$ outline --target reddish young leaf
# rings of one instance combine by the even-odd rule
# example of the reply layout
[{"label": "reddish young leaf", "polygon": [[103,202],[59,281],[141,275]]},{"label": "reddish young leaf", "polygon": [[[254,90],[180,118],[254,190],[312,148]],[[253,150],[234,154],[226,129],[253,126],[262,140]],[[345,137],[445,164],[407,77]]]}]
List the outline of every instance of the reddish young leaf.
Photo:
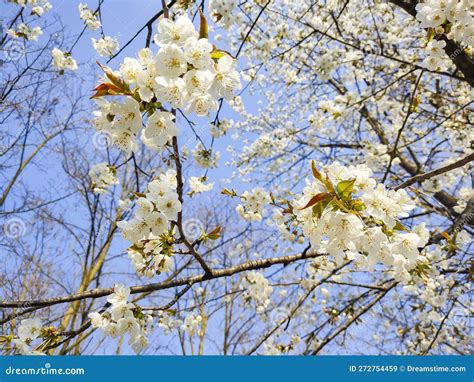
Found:
[{"label": "reddish young leaf", "polygon": [[103,96],[112,95],[121,95],[123,94],[120,88],[115,85],[111,83],[100,83],[94,90],[97,92],[92,96],[90,97],[91,99]]},{"label": "reddish young leaf", "polygon": [[310,199],[306,205],[302,208],[299,209],[302,210],[303,210],[310,207],[323,200],[328,200],[332,198],[332,196],[328,193],[318,193]]}]

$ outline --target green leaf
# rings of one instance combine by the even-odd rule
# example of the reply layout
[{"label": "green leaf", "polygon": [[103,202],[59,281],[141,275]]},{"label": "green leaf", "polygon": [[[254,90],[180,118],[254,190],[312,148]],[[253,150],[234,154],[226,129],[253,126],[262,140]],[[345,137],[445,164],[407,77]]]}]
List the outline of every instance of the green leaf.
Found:
[{"label": "green leaf", "polygon": [[220,50],[214,50],[211,54],[211,58],[216,60],[221,58],[222,57],[226,55],[226,53],[224,51]]},{"label": "green leaf", "polygon": [[349,211],[345,205],[342,201],[336,198],[334,198],[333,200],[332,198],[331,204],[333,208],[334,211],[340,210],[345,212],[349,212]]},{"label": "green leaf", "polygon": [[350,179],[352,180],[344,180],[338,183],[336,187],[337,192],[340,197],[346,202],[352,199],[353,187],[354,187],[355,179]]},{"label": "green leaf", "polygon": [[399,231],[408,231],[408,230],[405,226],[400,223],[402,222],[397,221],[393,229]]},{"label": "green leaf", "polygon": [[234,197],[238,196],[237,192],[234,189],[230,190],[226,188],[224,188],[221,192],[221,194],[226,195],[233,197]]},{"label": "green leaf", "polygon": [[322,214],[327,206],[331,200],[322,200],[314,205],[312,209],[313,215],[314,217],[315,215],[318,219],[321,218]]},{"label": "green leaf", "polygon": [[357,199],[353,201],[352,200],[351,207],[353,210],[358,212],[363,210],[367,208],[365,204],[359,199]]}]

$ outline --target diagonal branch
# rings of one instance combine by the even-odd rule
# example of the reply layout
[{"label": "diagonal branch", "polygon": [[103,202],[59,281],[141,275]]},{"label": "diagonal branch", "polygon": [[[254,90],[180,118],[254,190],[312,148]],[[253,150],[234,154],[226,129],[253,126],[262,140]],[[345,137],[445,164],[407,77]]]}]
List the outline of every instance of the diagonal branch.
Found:
[{"label": "diagonal branch", "polygon": [[396,187],[395,190],[399,190],[400,189],[405,188],[415,183],[423,181],[442,174],[463,166],[473,161],[474,161],[474,153],[467,156],[462,159],[450,164],[425,173],[419,174],[410,178]]}]

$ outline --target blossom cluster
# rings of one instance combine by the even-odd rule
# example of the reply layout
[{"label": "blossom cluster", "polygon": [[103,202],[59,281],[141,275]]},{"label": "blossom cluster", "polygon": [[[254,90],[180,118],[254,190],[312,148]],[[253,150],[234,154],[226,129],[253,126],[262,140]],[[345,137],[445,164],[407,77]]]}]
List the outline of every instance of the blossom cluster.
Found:
[{"label": "blossom cluster", "polygon": [[92,44],[97,53],[101,56],[107,57],[111,56],[119,49],[119,45],[118,40],[109,36],[105,36],[99,39],[92,38]]},{"label": "blossom cluster", "polygon": [[338,264],[348,259],[355,259],[362,265],[370,269],[380,262],[388,266],[398,267],[401,272],[415,268],[420,255],[420,249],[428,243],[429,233],[423,224],[410,231],[401,224],[399,219],[408,216],[408,212],[416,207],[414,202],[403,189],[396,191],[387,189],[383,184],[378,183],[371,177],[372,171],[364,165],[350,166],[346,167],[336,162],[326,167],[326,176],[320,173],[312,163],[315,179],[303,189],[303,195],[293,202],[293,212],[297,220],[301,224],[303,235],[309,239],[314,250],[332,255]]},{"label": "blossom cluster", "polygon": [[[8,29],[7,34],[13,38],[23,38],[30,41],[36,41],[43,33],[40,26],[32,27],[23,22],[14,29]],[[48,0],[7,0],[24,8],[28,6],[31,7],[31,15],[35,15],[40,18],[44,13],[50,11],[52,7]]]},{"label": "blossom cluster", "polygon": [[139,352],[148,345],[148,341],[147,334],[150,329],[153,320],[151,315],[145,314],[139,307],[132,303],[128,302],[130,294],[130,288],[117,284],[114,288],[114,293],[109,296],[107,300],[111,305],[110,311],[103,313],[95,312],[88,314],[93,328],[101,329],[103,333],[113,338],[124,335],[128,333],[130,337],[129,342],[135,352]]},{"label": "blossom cluster", "polygon": [[[92,38],[91,40],[94,48],[99,55],[107,57],[111,56],[116,51],[119,49],[119,45],[118,40],[109,36],[104,36],[99,39]],[[76,62],[72,57],[70,52],[64,52],[57,48],[54,48],[52,52],[53,62],[53,66],[61,71],[68,70],[75,71],[78,67]],[[98,18],[97,14],[90,9],[87,4],[81,3],[78,6],[80,19],[84,21],[86,28],[94,31],[101,27],[101,23]]]},{"label": "blossom cluster", "polygon": [[48,0],[8,0],[8,1],[16,4],[21,6],[22,7],[30,6],[32,9],[31,8],[31,13],[36,15],[38,16],[42,16],[44,12],[48,12],[52,9],[52,5],[50,4]]},{"label": "blossom cluster", "polygon": [[430,70],[438,70],[443,69],[444,49],[446,45],[445,41],[435,39],[434,36],[446,33],[447,37],[459,43],[464,48],[468,48],[472,49],[474,46],[474,12],[472,6],[472,2],[468,0],[449,0],[445,1],[435,0],[430,0],[418,3],[416,7],[417,14],[416,16],[422,27],[427,28],[432,32],[429,36],[430,40],[426,47],[427,56],[423,64]]},{"label": "blossom cluster", "polygon": [[[100,56],[109,57],[113,55],[119,48],[118,40],[112,37],[103,35],[100,39],[91,38],[93,47]],[[83,20],[87,28],[94,31],[101,27],[101,23],[98,17],[97,12],[92,11],[87,4],[80,3],[78,7],[80,19]]]},{"label": "blossom cluster", "polygon": [[191,336],[195,333],[196,333],[201,336],[201,331],[198,329],[202,322],[202,316],[200,315],[188,314],[185,318],[181,326],[181,329],[185,331]]},{"label": "blossom cluster", "polygon": [[74,58],[72,58],[71,54],[67,52],[64,52],[57,48],[53,48],[52,53],[51,51],[52,59],[52,65],[61,71],[68,70],[74,71],[78,68],[77,63]]},{"label": "blossom cluster", "polygon": [[[165,145],[171,137],[176,136],[178,132],[170,114],[166,112],[165,105],[170,109],[183,108],[185,112],[205,116],[212,110],[217,110],[219,98],[231,99],[235,91],[241,87],[240,76],[235,68],[234,59],[224,52],[218,50],[205,38],[198,35],[192,22],[185,14],[175,20],[163,19],[158,22],[158,32],[153,38],[160,50],[155,55],[149,47],[139,50],[137,58],[126,57],[122,63],[118,72],[111,73],[108,77],[113,79],[114,86],[104,85],[109,87],[107,92],[97,95],[126,95],[125,100],[108,102],[98,97],[97,101],[100,109],[96,113],[95,125],[100,130],[110,132],[114,143],[124,151],[136,150],[136,140],[142,125],[141,111],[145,108],[150,116],[147,124],[148,128],[141,136],[142,141],[151,149],[159,149]],[[197,161],[207,167],[212,166],[214,162]]]},{"label": "blossom cluster", "polygon": [[110,187],[119,183],[118,179],[116,176],[116,170],[114,166],[110,166],[105,162],[94,165],[89,172],[89,177],[91,178],[92,188],[95,193],[103,194],[107,192]]},{"label": "blossom cluster", "polygon": [[100,108],[100,110],[94,112],[95,117],[94,122],[96,129],[106,134],[111,140],[111,142],[124,151],[133,151],[137,149],[136,137],[142,126],[142,121],[139,103],[133,98],[127,96],[123,102],[112,101],[110,102],[101,98],[95,99]]},{"label": "blossom cluster", "polygon": [[157,54],[153,55],[150,50],[144,50],[139,53],[139,60],[130,58],[125,59],[119,70],[128,86],[136,86],[141,99],[146,102],[150,102],[154,96],[158,102],[169,104],[173,108],[179,108],[185,106],[186,112],[194,112],[198,115],[207,115],[209,111],[217,109],[217,99],[221,97],[231,99],[235,90],[241,87],[239,75],[234,66],[234,61],[226,52],[216,51],[211,43],[205,38],[201,38],[196,31],[192,22],[185,14],[175,20],[163,19],[158,23],[158,32],[154,37],[154,41],[160,48]]},{"label": "blossom cluster", "polygon": [[447,37],[458,42],[465,47],[474,45],[474,11],[472,7],[472,1],[468,0],[427,0],[416,5],[417,17],[423,28],[430,28],[434,29],[436,34],[447,33]]},{"label": "blossom cluster", "polygon": [[196,146],[192,151],[192,155],[197,165],[202,168],[213,168],[217,167],[220,157],[220,153],[211,149],[205,149],[203,145],[199,142]]},{"label": "blossom cluster", "polygon": [[8,35],[14,38],[24,38],[28,40],[29,41],[36,41],[43,33],[40,26],[36,26],[32,28],[26,24],[25,23],[21,23],[17,26],[16,30],[12,29],[8,29],[7,31]]},{"label": "blossom cluster", "polygon": [[261,221],[264,210],[266,205],[270,203],[271,199],[269,193],[259,186],[250,191],[246,191],[240,196],[244,203],[237,205],[236,210],[243,219],[249,221]]},{"label": "blossom cluster", "polygon": [[[24,38],[30,41],[36,41],[43,33],[40,26],[36,26],[32,28],[28,25],[22,22],[18,25],[16,30],[11,28],[7,30],[8,35],[14,38]],[[52,7],[50,3],[46,0],[41,3],[35,0],[10,0],[13,2],[25,8],[27,5],[32,6],[31,13],[37,15],[38,17],[42,16],[45,11],[49,11]]]},{"label": "blossom cluster", "polygon": [[272,287],[262,273],[255,271],[250,271],[243,277],[242,284],[244,291],[242,295],[243,300],[250,304],[252,300],[255,305],[257,313],[262,313],[268,306],[270,302],[270,297],[273,291]]},{"label": "blossom cluster", "polygon": [[171,169],[166,174],[162,174],[156,179],[149,183],[145,194],[141,195],[136,201],[137,209],[135,216],[130,221],[119,221],[118,225],[124,238],[134,244],[129,250],[129,256],[133,262],[138,274],[150,277],[154,274],[168,271],[172,265],[171,260],[172,253],[171,249],[172,239],[169,234],[171,221],[176,221],[178,214],[181,210],[181,203],[176,192],[176,173]]},{"label": "blossom cluster", "polygon": [[81,3],[78,6],[79,13],[80,15],[80,19],[83,20],[87,28],[94,31],[101,27],[101,23],[98,18],[96,14],[89,8],[87,4]]},{"label": "blossom cluster", "polygon": [[442,70],[443,68],[445,55],[444,50],[445,45],[446,47],[446,42],[441,40],[431,40],[427,45],[425,49],[427,55],[424,61],[425,67],[430,70]]},{"label": "blossom cluster", "polygon": [[239,15],[237,15],[233,12],[238,8],[239,3],[238,0],[209,0],[209,12],[213,19],[217,24],[221,25],[226,28],[230,28],[234,24],[236,23],[239,18]]},{"label": "blossom cluster", "polygon": [[211,191],[214,187],[214,183],[212,182],[205,184],[206,180],[207,182],[207,177],[196,177],[192,176],[189,180],[189,184],[190,190],[189,195]]}]

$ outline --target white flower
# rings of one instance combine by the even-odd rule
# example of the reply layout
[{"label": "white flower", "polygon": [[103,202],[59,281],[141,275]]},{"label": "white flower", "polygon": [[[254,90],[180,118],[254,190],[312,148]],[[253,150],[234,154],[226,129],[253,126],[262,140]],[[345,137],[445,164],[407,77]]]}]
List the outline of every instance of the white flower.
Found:
[{"label": "white flower", "polygon": [[156,203],[157,207],[160,211],[164,213],[169,220],[176,220],[178,212],[180,212],[182,207],[180,202],[176,193],[169,193],[164,196],[157,199]]},{"label": "white flower", "polygon": [[431,40],[427,45],[426,49],[428,50],[431,55],[439,56],[443,56],[444,54],[444,49],[446,45],[446,42],[442,40]]},{"label": "white flower", "polygon": [[207,179],[204,177],[196,177],[192,176],[189,180],[189,185],[191,190],[191,194],[207,192],[213,189],[214,183],[210,182],[212,183],[204,184],[204,183]]},{"label": "white flower", "polygon": [[144,218],[148,216],[154,209],[154,206],[152,202],[147,199],[143,197],[141,197],[137,199],[136,204],[138,209],[136,215],[136,216]]},{"label": "white flower", "polygon": [[119,45],[118,40],[109,36],[105,36],[97,40],[94,38],[92,38],[92,43],[94,48],[99,55],[106,57],[112,56],[119,48]]},{"label": "white flower", "polygon": [[18,336],[21,341],[29,341],[34,339],[38,337],[40,333],[42,326],[41,320],[37,318],[26,319],[22,320],[18,328]]},{"label": "white flower", "polygon": [[139,68],[135,75],[134,79],[136,83],[138,88],[138,92],[142,101],[150,102],[155,95],[154,92],[155,84],[156,86],[155,80],[157,72],[156,71],[156,66],[154,61],[150,61],[150,62],[143,66],[139,63]]},{"label": "white flower", "polygon": [[89,172],[89,176],[91,179],[93,190],[96,193],[107,193],[109,187],[119,183],[119,181],[115,174],[116,174],[115,167],[111,166],[104,162],[95,165],[91,168]]},{"label": "white flower", "polygon": [[401,254],[405,256],[410,262],[410,263],[414,264],[416,260],[419,255],[418,247],[422,244],[418,235],[414,233],[404,233],[395,235],[394,240],[393,252]]},{"label": "white flower", "polygon": [[36,6],[31,9],[31,14],[35,14],[36,15],[39,17],[41,17],[43,15],[44,11],[45,11],[43,7],[39,6]]},{"label": "white flower", "polygon": [[185,84],[183,78],[174,78],[156,77],[155,80],[156,84],[155,87],[155,91],[156,97],[159,102],[165,103],[169,103],[171,107],[177,109],[183,106],[184,97],[184,92]]},{"label": "white flower", "polygon": [[200,94],[204,93],[209,90],[214,80],[214,76],[212,72],[208,70],[193,70],[195,69],[189,71],[185,74],[183,78],[185,82],[186,90],[189,94]]},{"label": "white flower", "polygon": [[217,111],[218,107],[218,102],[211,94],[207,93],[205,94],[195,94],[191,95],[187,101],[189,103],[186,107],[186,113],[195,113],[199,116],[208,116],[211,110]]},{"label": "white flower", "polygon": [[221,24],[226,28],[228,28],[235,23],[237,23],[239,18],[234,14],[234,10],[238,9],[239,4],[238,0],[209,0],[209,14],[213,17],[215,22]]},{"label": "white flower", "polygon": [[134,307],[133,304],[125,302],[126,301],[118,301],[113,304],[110,313],[111,313],[111,317],[114,321],[118,322],[117,321],[122,318],[133,317],[133,312],[130,310]]},{"label": "white flower", "polygon": [[157,273],[169,272],[172,269],[173,263],[172,257],[164,255],[159,254],[155,256],[154,256],[153,260],[155,265],[154,268]]},{"label": "white flower", "polygon": [[130,339],[129,344],[130,344],[135,352],[138,353],[142,350],[148,346],[149,342],[146,336],[142,334],[140,334],[135,337],[131,338]]},{"label": "white flower", "polygon": [[168,220],[171,220],[169,216],[161,212],[153,211],[145,218],[147,224],[150,228],[153,235],[158,236],[164,233],[168,228]]},{"label": "white flower", "polygon": [[88,315],[89,319],[91,320],[91,324],[93,328],[102,328],[107,324],[107,320],[99,313],[97,312],[93,312]]},{"label": "white flower", "polygon": [[232,119],[228,119],[222,118],[216,123],[212,123],[210,132],[211,134],[214,138],[218,138],[226,134],[227,131],[233,126],[234,122]]},{"label": "white flower", "polygon": [[12,342],[15,346],[15,348],[20,354],[25,355],[30,355],[31,353],[31,348],[27,343],[20,339],[13,339]]},{"label": "white flower", "polygon": [[[142,76],[146,79],[145,83],[138,84],[141,87],[145,85],[148,86],[149,79],[147,78],[149,74],[155,74],[150,72],[149,68],[154,68],[154,61],[153,52],[148,48],[144,48],[139,50],[137,55],[138,59],[129,57],[125,57],[123,62],[120,65],[120,73],[125,82],[130,85],[137,83],[137,77],[145,71],[146,76]],[[154,88],[154,78],[152,78],[152,85],[149,87]]]},{"label": "white flower", "polygon": [[192,154],[194,159],[199,167],[206,168],[212,168],[217,167],[217,164],[220,157],[220,152],[214,152],[212,149],[208,150],[204,149],[201,143],[198,143],[194,149],[192,150]]},{"label": "white flower", "polygon": [[119,328],[117,324],[113,322],[108,322],[103,328],[104,333],[112,338],[116,338],[117,337],[121,334]]},{"label": "white flower", "polygon": [[181,327],[184,330],[190,335],[192,335],[198,327],[202,321],[202,317],[199,315],[189,314],[185,319]]},{"label": "white flower", "polygon": [[117,305],[122,303],[126,303],[130,294],[130,288],[125,286],[122,284],[116,284],[114,287],[114,293],[110,295],[107,299],[107,301],[113,305]]},{"label": "white flower", "polygon": [[207,39],[203,38],[199,39],[193,38],[189,38],[184,45],[184,53],[186,60],[196,68],[199,69],[211,69],[213,65],[213,61],[211,57],[211,53],[213,49],[212,45]]},{"label": "white flower", "polygon": [[365,193],[361,197],[367,208],[366,212],[375,218],[383,221],[390,229],[395,226],[397,217],[404,217],[408,216],[405,211],[414,208],[413,206],[406,205],[402,203],[397,203],[397,196],[404,194],[406,194],[403,189],[396,192],[388,192],[383,184],[378,184],[376,188],[369,190]]},{"label": "white flower", "polygon": [[137,321],[133,315],[130,316],[121,318],[117,321],[118,329],[122,335],[126,333],[130,333],[130,336],[133,337],[137,336],[140,332],[140,326]]},{"label": "white flower", "polygon": [[54,48],[51,53],[52,53],[52,60],[53,66],[61,70],[76,70],[78,67],[76,62],[69,53],[68,55],[57,48]]},{"label": "white flower", "polygon": [[159,76],[170,78],[175,78],[186,72],[187,68],[187,63],[181,48],[174,44],[163,46],[158,53],[155,58],[156,67],[156,71]]},{"label": "white flower", "polygon": [[224,56],[220,58],[215,66],[215,80],[212,89],[218,96],[223,97],[228,100],[232,99],[235,91],[241,88],[240,75],[234,66],[234,59],[228,55],[224,55]]},{"label": "white flower", "polygon": [[150,228],[144,219],[139,217],[136,217],[128,221],[120,221],[116,224],[121,230],[122,236],[124,239],[129,241],[133,243],[137,242],[140,240],[147,238],[150,232]]},{"label": "white flower", "polygon": [[178,129],[174,120],[174,115],[170,113],[166,112],[156,111],[149,117],[147,123],[146,128],[143,133],[146,139],[151,141],[153,145],[159,148],[163,147],[174,137],[178,135]]},{"label": "white flower", "polygon": [[186,15],[182,15],[174,21],[168,18],[164,18],[159,21],[157,26],[158,32],[155,36],[154,40],[156,44],[162,46],[168,44],[176,44],[182,46],[188,39],[196,36],[196,32],[193,24],[191,20]]}]

